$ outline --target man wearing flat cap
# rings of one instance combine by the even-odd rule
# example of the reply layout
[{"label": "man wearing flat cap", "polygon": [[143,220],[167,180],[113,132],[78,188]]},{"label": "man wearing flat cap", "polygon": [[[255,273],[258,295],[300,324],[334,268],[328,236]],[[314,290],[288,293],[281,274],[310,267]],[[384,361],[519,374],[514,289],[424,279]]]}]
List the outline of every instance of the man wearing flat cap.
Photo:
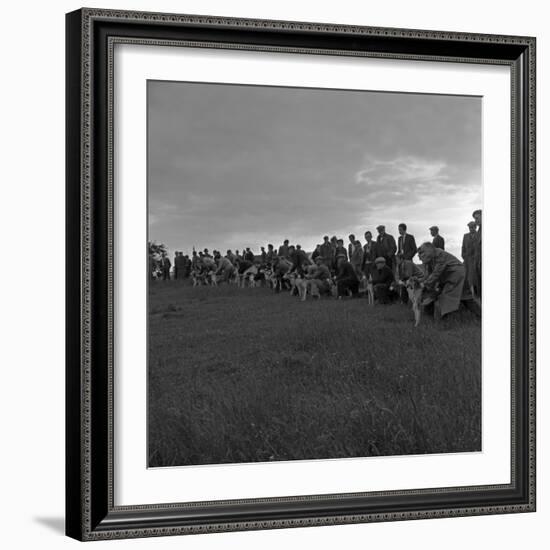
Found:
[{"label": "man wearing flat cap", "polygon": [[445,249],[445,242],[443,237],[439,234],[439,230],[438,226],[433,226],[429,228],[431,236],[433,237],[432,244],[437,248],[439,248],[443,250]]},{"label": "man wearing flat cap", "polygon": [[479,236],[476,230],[476,221],[471,221],[467,224],[469,231],[463,236],[462,249],[461,255],[464,261],[466,284],[470,290],[474,295],[478,296],[478,292],[480,280],[480,273],[478,267],[477,257],[479,244]]},{"label": "man wearing flat cap", "polygon": [[391,289],[394,282],[394,277],[393,272],[386,264],[386,259],[381,256],[376,258],[374,263],[375,267],[371,271],[374,296],[375,301],[381,304],[388,304],[391,300]]},{"label": "man wearing flat cap", "polygon": [[395,256],[397,249],[396,241],[392,235],[386,233],[384,225],[380,225],[376,228],[378,232],[376,249],[379,256],[384,257],[386,261],[386,266],[394,272],[395,267]]}]

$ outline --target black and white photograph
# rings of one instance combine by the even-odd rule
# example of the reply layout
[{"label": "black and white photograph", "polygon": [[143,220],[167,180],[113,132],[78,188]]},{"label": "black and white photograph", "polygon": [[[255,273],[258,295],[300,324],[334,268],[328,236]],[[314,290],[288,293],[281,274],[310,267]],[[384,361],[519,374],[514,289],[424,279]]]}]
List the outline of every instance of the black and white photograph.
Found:
[{"label": "black and white photograph", "polygon": [[482,452],[482,222],[483,200],[482,153],[482,98],[477,96],[147,80],[147,261],[136,258],[136,277],[148,277],[147,361],[147,466],[153,468],[180,466]]}]

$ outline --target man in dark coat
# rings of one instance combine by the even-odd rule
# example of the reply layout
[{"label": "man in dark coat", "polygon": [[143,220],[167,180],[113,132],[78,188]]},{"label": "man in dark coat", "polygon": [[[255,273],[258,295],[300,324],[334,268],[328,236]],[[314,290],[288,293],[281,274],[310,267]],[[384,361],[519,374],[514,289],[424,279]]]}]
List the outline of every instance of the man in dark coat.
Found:
[{"label": "man in dark coat", "polygon": [[347,249],[348,253],[348,258],[351,262],[351,259],[353,252],[355,248],[355,243],[356,239],[354,234],[350,234],[348,238],[349,238],[349,241]]},{"label": "man in dark coat", "polygon": [[274,259],[276,255],[275,253],[273,244],[268,244],[268,248],[266,256],[266,265],[267,267],[271,267],[273,263]]},{"label": "man in dark coat", "polygon": [[298,249],[294,246],[292,244],[289,248],[289,259],[292,264],[291,271],[295,271],[301,275],[305,275],[305,268],[312,264],[308,257],[306,253],[302,249]]},{"label": "man in dark coat", "polygon": [[392,293],[391,289],[394,282],[394,275],[392,270],[387,266],[385,257],[381,256],[375,259],[375,266],[371,271],[372,282],[373,286],[374,298],[379,304],[386,304],[391,301]]},{"label": "man in dark coat", "polygon": [[289,254],[289,240],[285,238],[283,245],[280,246],[278,251],[278,255],[279,257],[288,258]]},{"label": "man in dark coat", "polygon": [[340,298],[347,295],[349,290],[353,295],[357,295],[359,288],[359,280],[354,268],[350,262],[349,263],[343,255],[338,258],[336,279],[337,287],[337,297]]},{"label": "man in dark coat", "polygon": [[380,257],[384,257],[386,261],[386,266],[393,271],[395,266],[395,255],[397,251],[397,248],[395,240],[393,236],[386,233],[384,224],[377,227],[378,234],[377,241],[377,252]]},{"label": "man in dark coat", "polygon": [[343,257],[347,260],[349,260],[348,253],[346,247],[345,248],[343,239],[338,239],[337,242],[337,246],[335,250],[335,258],[337,263],[339,257]]},{"label": "man in dark coat", "polygon": [[398,229],[400,235],[398,239],[398,251],[397,255],[399,260],[412,260],[417,251],[417,248],[414,236],[407,233],[407,227],[405,223],[399,224]]},{"label": "man in dark coat", "polygon": [[183,279],[185,276],[185,269],[186,261],[183,255],[183,252],[179,251],[175,253],[174,264],[174,279]]},{"label": "man in dark coat", "polygon": [[439,318],[458,310],[463,296],[463,289],[465,278],[465,272],[464,265],[450,253],[434,247],[432,243],[427,242],[421,245],[418,251],[419,257],[425,268],[425,275],[421,282],[429,294],[422,303],[425,305],[434,299],[434,317]]},{"label": "man in dark coat", "polygon": [[477,257],[478,251],[478,242],[479,236],[476,230],[476,222],[472,221],[467,224],[469,229],[468,233],[464,234],[462,244],[462,249],[461,254],[464,262],[465,270],[466,283],[473,294],[478,296],[478,291],[480,275],[479,273]]},{"label": "man in dark coat", "polygon": [[162,280],[170,280],[170,273],[171,263],[169,259],[165,253],[163,253],[160,262],[160,267],[162,275]]},{"label": "man in dark coat", "polygon": [[370,231],[366,231],[364,235],[365,237],[366,243],[363,247],[363,271],[367,278],[369,277],[371,271],[374,267],[374,260],[378,257],[377,250],[376,242],[372,238],[372,234]]},{"label": "man in dark coat", "polygon": [[250,262],[253,263],[255,259],[254,253],[251,251],[249,247],[248,248],[247,246],[246,251],[243,256],[245,260]]},{"label": "man in dark coat", "polygon": [[334,259],[334,250],[332,245],[327,234],[324,237],[324,242],[320,246],[320,255],[323,259],[324,264],[330,269],[333,265]]},{"label": "man in dark coat", "polygon": [[433,226],[429,228],[431,234],[433,238],[432,243],[436,248],[439,248],[443,250],[445,249],[445,243],[444,238],[440,235],[439,234],[439,230],[438,226]]}]

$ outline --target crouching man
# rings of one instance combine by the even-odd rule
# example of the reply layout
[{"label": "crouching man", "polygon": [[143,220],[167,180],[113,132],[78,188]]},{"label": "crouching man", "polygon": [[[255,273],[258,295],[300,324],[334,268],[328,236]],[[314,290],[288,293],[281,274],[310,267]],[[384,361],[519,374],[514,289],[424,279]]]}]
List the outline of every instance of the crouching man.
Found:
[{"label": "crouching man", "polygon": [[228,283],[234,275],[236,269],[229,257],[220,257],[218,261],[218,266],[216,270],[216,275],[221,277],[220,281]]},{"label": "crouching man", "polygon": [[337,257],[337,273],[336,277],[337,289],[337,297],[341,298],[351,292],[352,296],[356,296],[358,294],[359,286],[359,280],[356,272],[352,264],[347,259],[343,254]]},{"label": "crouching man", "polygon": [[315,259],[315,265],[306,276],[308,283],[308,289],[312,297],[316,298],[320,298],[320,295],[324,293],[329,293],[331,288],[330,279],[331,275],[329,269],[325,263],[322,256],[317,256]]},{"label": "crouching man", "polygon": [[391,302],[393,295],[394,275],[392,269],[386,265],[386,259],[381,256],[376,258],[374,263],[375,267],[371,270],[374,298],[375,301],[380,304],[387,304]]},{"label": "crouching man", "polygon": [[422,305],[434,304],[434,318],[441,318],[448,314],[458,310],[462,299],[465,276],[465,267],[455,256],[441,249],[436,248],[433,244],[428,242],[421,245],[418,251],[419,257],[425,267],[425,276],[421,281],[427,292]]}]

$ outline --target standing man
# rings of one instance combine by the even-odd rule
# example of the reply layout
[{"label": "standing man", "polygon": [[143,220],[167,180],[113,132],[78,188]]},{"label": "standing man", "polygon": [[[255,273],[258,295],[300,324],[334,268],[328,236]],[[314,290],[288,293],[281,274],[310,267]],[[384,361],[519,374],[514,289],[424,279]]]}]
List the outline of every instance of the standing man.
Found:
[{"label": "standing man", "polygon": [[369,230],[364,233],[366,243],[363,247],[363,271],[368,278],[373,267],[375,259],[378,257],[376,245],[376,242],[372,240],[372,234]]},{"label": "standing man", "polygon": [[289,252],[289,240],[285,239],[282,245],[279,247],[278,254],[279,257],[287,258],[288,260]]},{"label": "standing man", "polygon": [[174,279],[181,279],[185,278],[185,269],[186,261],[183,255],[183,252],[179,251],[176,254],[174,261]]},{"label": "standing man", "polygon": [[249,247],[246,248],[246,253],[243,254],[244,259],[249,262],[254,263],[255,259],[254,253],[251,251]]},{"label": "standing man", "polygon": [[355,247],[355,244],[354,244],[356,240],[355,235],[351,234],[347,237],[349,238],[348,251],[348,257],[350,260],[351,261],[352,254]]},{"label": "standing man", "polygon": [[380,256],[385,258],[387,268],[388,266],[393,272],[395,268],[395,255],[397,251],[397,248],[395,240],[393,236],[386,233],[384,224],[377,227],[378,234],[377,241],[377,252]]},{"label": "standing man", "polygon": [[323,259],[323,263],[330,269],[332,268],[334,259],[334,250],[332,245],[327,234],[323,238],[323,242],[320,246],[320,255]]},{"label": "standing man", "polygon": [[297,274],[304,275],[305,273],[305,268],[311,264],[311,263],[307,255],[302,249],[298,249],[292,245],[289,248],[289,258],[292,264],[290,271],[296,271]]},{"label": "standing man", "polygon": [[404,260],[412,260],[417,251],[417,248],[414,236],[407,233],[407,227],[405,223],[401,223],[398,227],[399,234],[398,243],[398,252],[397,256],[399,261]]},{"label": "standing man", "polygon": [[439,248],[443,250],[445,249],[445,242],[443,237],[439,235],[439,230],[438,226],[433,226],[429,228],[430,233],[433,238],[432,243],[434,247]]},{"label": "standing man", "polygon": [[160,262],[160,267],[162,275],[162,279],[163,281],[170,280],[170,273],[171,263],[167,255],[163,251],[162,256]]},{"label": "standing man", "polygon": [[471,220],[468,224],[469,232],[463,235],[462,250],[461,254],[464,262],[466,283],[474,295],[479,297],[478,291],[479,283],[479,274],[477,261],[478,247],[478,241],[479,237],[476,228],[476,222]]},{"label": "standing man", "polygon": [[337,239],[337,244],[335,252],[336,261],[338,261],[339,256],[340,257],[344,257],[347,262],[349,259],[347,250],[345,246],[344,247],[344,243],[343,239]]},{"label": "standing man", "polygon": [[262,246],[261,249],[261,255],[260,253],[261,259],[261,264],[264,265],[266,264],[267,254],[267,253],[264,246]]},{"label": "standing man", "polygon": [[361,241],[355,240],[353,244],[353,247],[351,251],[350,258],[350,262],[354,268],[359,279],[362,275],[363,261],[364,252],[360,242]]},{"label": "standing man", "polygon": [[274,259],[276,255],[275,253],[273,244],[268,244],[268,250],[266,256],[266,263],[267,267],[271,268],[273,264]]}]

